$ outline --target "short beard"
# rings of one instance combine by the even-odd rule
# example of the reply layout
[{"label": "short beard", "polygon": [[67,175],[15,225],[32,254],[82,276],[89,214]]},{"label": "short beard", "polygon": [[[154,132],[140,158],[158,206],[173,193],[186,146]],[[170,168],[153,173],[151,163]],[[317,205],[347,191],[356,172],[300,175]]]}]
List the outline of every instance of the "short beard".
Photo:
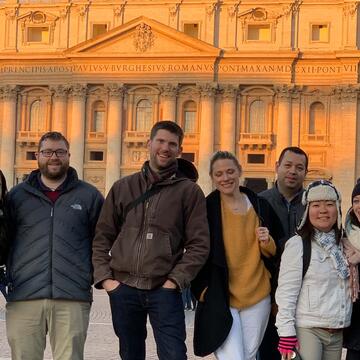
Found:
[{"label": "short beard", "polygon": [[69,167],[69,164],[67,163],[61,163],[61,165],[58,172],[55,173],[51,172],[48,171],[48,162],[47,164],[39,165],[39,168],[40,172],[45,178],[53,180],[59,180],[63,178],[67,172]]}]

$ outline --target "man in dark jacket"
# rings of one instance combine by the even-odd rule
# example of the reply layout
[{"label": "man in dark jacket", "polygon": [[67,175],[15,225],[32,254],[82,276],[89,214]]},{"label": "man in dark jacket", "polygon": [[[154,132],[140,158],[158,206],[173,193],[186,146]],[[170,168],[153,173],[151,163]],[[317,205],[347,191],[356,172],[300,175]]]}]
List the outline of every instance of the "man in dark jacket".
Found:
[{"label": "man in dark jacket", "polygon": [[5,216],[4,202],[7,191],[6,180],[1,170],[0,171],[0,290],[6,298],[6,286],[5,265],[8,252],[8,247],[7,226],[7,222]]},{"label": "man in dark jacket", "polygon": [[8,275],[8,301],[6,314],[7,332],[13,360],[42,360],[48,332],[54,360],[82,360],[84,347],[89,320],[90,305],[92,300],[92,278],[91,247],[97,220],[103,201],[103,196],[95,187],[78,179],[75,169],[69,167],[69,143],[63,135],[57,132],[50,132],[43,135],[40,140],[37,154],[38,168],[30,174],[26,181],[13,188],[7,196],[6,207],[10,225],[9,238],[10,247],[7,265]]},{"label": "man in dark jacket", "polygon": [[[276,168],[277,180],[273,188],[262,192],[259,195],[267,200],[271,205],[281,221],[285,236],[280,241],[280,254],[284,245],[287,240],[295,234],[296,228],[304,212],[304,207],[301,202],[304,189],[303,184],[308,168],[308,157],[306,153],[298,147],[286,147],[281,153],[279,159],[276,163]],[[277,350],[278,338],[275,326],[275,315],[271,314],[266,332],[260,350],[260,360],[276,360],[281,358],[280,354]]]},{"label": "man in dark jacket", "polygon": [[177,158],[180,154],[183,135],[182,129],[172,121],[162,121],[155,124],[151,131],[148,147],[150,158],[143,166],[141,171],[115,182],[107,197],[96,228],[96,233],[93,245],[93,258],[95,286],[106,290],[109,295],[114,328],[120,343],[120,355],[123,360],[135,360],[145,359],[146,322],[148,315],[152,326],[157,347],[159,360],[182,360],[186,359],[184,310],[180,291],[186,288],[206,261],[209,250],[209,235],[204,194],[196,183],[197,171],[191,163]]}]

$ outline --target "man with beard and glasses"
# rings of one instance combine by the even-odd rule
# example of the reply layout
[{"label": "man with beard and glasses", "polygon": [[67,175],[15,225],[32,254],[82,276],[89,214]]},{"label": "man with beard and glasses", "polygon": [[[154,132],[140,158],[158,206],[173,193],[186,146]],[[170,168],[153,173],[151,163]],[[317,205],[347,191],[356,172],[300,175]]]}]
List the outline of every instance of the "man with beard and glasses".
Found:
[{"label": "man with beard and glasses", "polygon": [[75,169],[69,166],[69,143],[60,132],[48,132],[41,137],[36,155],[38,162],[38,169],[32,172],[24,182],[16,186],[9,192],[6,203],[6,208],[11,226],[9,230],[9,254],[7,263],[8,287],[8,302],[6,308],[6,317],[7,335],[13,360],[42,360],[48,332],[54,360],[83,360],[84,345],[89,321],[90,306],[92,299],[92,277],[91,250],[95,227],[103,202],[103,196],[95,187],[78,179]]},{"label": "man with beard and glasses", "polygon": [[159,360],[182,360],[187,359],[185,341],[185,321],[181,293],[190,283],[206,261],[209,250],[209,234],[204,193],[195,182],[198,176],[197,172],[193,164],[177,157],[181,154],[181,146],[184,135],[182,129],[173,121],[159,121],[153,127],[148,141],[149,161],[145,162],[140,172],[123,178],[114,183],[107,197],[99,219],[93,244],[93,257],[95,286],[106,290],[109,296],[115,333],[119,338],[121,360],[136,360],[145,359],[145,341],[147,334],[147,316],[152,326],[157,347],[157,352]]}]

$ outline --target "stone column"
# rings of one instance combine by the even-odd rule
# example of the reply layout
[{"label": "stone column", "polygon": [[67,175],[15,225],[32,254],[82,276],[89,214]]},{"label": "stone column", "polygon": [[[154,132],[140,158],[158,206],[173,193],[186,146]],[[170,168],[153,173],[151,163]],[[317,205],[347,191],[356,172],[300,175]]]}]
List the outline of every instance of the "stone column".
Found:
[{"label": "stone column", "polygon": [[328,160],[326,165],[333,169],[333,180],[335,184],[340,190],[342,198],[342,208],[345,213],[351,204],[351,193],[356,180],[357,173],[359,170],[358,156],[359,152],[359,140],[357,137],[357,105],[358,91],[356,87],[348,86],[337,88],[341,91],[335,97],[334,111],[332,111],[332,121],[336,123],[336,129],[332,143],[333,153],[333,158]]},{"label": "stone column", "polygon": [[285,85],[280,86],[276,86],[275,89],[278,99],[278,118],[277,129],[276,152],[276,159],[278,159],[281,152],[285,147],[291,146],[292,142],[292,126],[291,105],[291,101],[292,87]]},{"label": "stone column", "polygon": [[16,137],[16,109],[18,86],[13,86],[8,85],[0,88],[0,94],[2,95],[3,103],[3,116],[1,136],[1,143],[0,166],[6,179],[9,188],[14,185],[14,171],[15,159]]},{"label": "stone column", "polygon": [[106,180],[105,193],[107,194],[114,182],[120,178],[121,151],[122,139],[122,121],[124,88],[122,84],[113,83],[107,86],[109,93],[108,121],[107,124],[107,143],[106,166]]},{"label": "stone column", "polygon": [[159,86],[161,93],[161,101],[163,113],[162,114],[162,120],[170,120],[175,122],[176,120],[176,97],[178,88],[178,84],[172,84],[168,83],[170,84],[163,84]]},{"label": "stone column", "polygon": [[71,125],[70,132],[70,154],[71,152],[70,162],[71,166],[75,168],[77,172],[80,179],[83,179],[84,152],[85,146],[85,106],[87,89],[86,85],[80,84],[76,84],[71,87],[72,103]]},{"label": "stone column", "polygon": [[226,150],[231,152],[235,154],[235,148],[236,137],[235,133],[236,125],[236,104],[237,90],[233,85],[228,85],[223,89],[222,98],[221,111],[220,134],[220,140],[221,150]]},{"label": "stone column", "polygon": [[214,117],[215,113],[214,109],[215,105],[215,101],[214,97],[216,92],[216,87],[212,84],[205,84],[199,86],[201,97],[200,103],[201,105],[200,131],[198,164],[199,178],[199,184],[206,195],[212,191],[212,184],[209,175],[209,162],[214,150]]},{"label": "stone column", "polygon": [[51,127],[52,131],[57,131],[61,133],[66,137],[67,135],[67,96],[69,87],[65,85],[56,85],[51,88],[53,95],[54,109],[52,123]]}]

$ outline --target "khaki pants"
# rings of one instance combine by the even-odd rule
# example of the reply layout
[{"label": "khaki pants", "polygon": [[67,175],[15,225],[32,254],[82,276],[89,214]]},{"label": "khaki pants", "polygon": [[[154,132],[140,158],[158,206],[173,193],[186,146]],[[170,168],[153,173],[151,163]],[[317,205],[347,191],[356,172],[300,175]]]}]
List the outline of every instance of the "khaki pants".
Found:
[{"label": "khaki pants", "polygon": [[342,350],[343,334],[342,330],[334,333],[331,333],[323,329],[317,328],[297,328],[296,330],[298,339],[300,346],[299,352],[302,360],[341,360]]},{"label": "khaki pants", "polygon": [[11,350],[12,360],[42,360],[46,344],[46,335],[48,332],[54,360],[83,360],[84,356],[84,347],[89,321],[90,303],[75,301],[42,299],[42,300],[19,301],[7,303],[6,308],[6,319],[7,337]]}]

